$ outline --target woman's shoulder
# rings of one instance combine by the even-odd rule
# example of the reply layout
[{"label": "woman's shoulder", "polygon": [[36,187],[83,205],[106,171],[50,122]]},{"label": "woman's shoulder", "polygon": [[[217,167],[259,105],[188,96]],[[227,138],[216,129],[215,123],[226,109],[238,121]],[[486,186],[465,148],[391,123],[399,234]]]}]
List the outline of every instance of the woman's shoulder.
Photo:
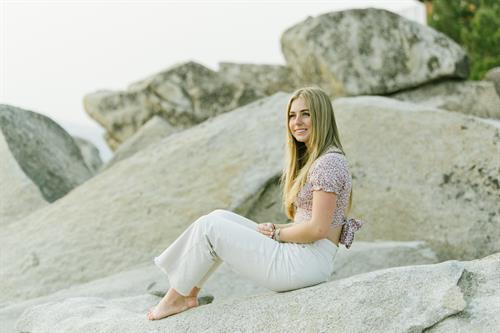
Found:
[{"label": "woman's shoulder", "polygon": [[313,163],[308,173],[313,176],[320,174],[328,174],[333,172],[337,172],[341,170],[347,172],[349,168],[347,160],[345,156],[340,149],[334,147],[330,147],[317,158]]},{"label": "woman's shoulder", "polygon": [[312,185],[314,190],[323,190],[329,192],[341,193],[342,190],[349,180],[350,174],[347,161],[342,151],[337,148],[329,148],[324,153],[319,156],[313,164],[308,175],[308,180]]},{"label": "woman's shoulder", "polygon": [[339,148],[335,147],[329,147],[318,157],[314,163],[316,165],[324,166],[326,165],[327,166],[331,164],[337,164],[339,163],[343,165],[347,162],[347,160],[343,152]]},{"label": "woman's shoulder", "polygon": [[343,150],[334,146],[330,146],[323,152],[322,156],[329,153],[336,153],[336,154],[344,156]]}]

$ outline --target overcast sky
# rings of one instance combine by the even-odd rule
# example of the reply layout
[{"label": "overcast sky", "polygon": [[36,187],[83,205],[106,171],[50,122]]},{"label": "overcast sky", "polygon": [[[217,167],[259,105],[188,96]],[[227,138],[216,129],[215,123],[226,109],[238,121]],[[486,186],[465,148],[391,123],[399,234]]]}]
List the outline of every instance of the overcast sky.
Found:
[{"label": "overcast sky", "polygon": [[108,160],[111,155],[102,138],[103,129],[84,112],[82,104],[83,95],[102,89],[121,90],[131,83],[167,68],[175,63],[193,60],[216,70],[218,62],[285,64],[278,41],[284,30],[310,16],[343,9],[366,7],[385,8],[425,24],[424,10],[421,4],[413,0],[372,1],[368,0],[332,1],[112,1],[78,1],[74,0],[56,1],[19,1],[0,0],[1,39],[0,44],[0,103],[6,103],[44,114],[56,121],[71,134],[83,137],[93,142],[100,149],[103,160]]}]

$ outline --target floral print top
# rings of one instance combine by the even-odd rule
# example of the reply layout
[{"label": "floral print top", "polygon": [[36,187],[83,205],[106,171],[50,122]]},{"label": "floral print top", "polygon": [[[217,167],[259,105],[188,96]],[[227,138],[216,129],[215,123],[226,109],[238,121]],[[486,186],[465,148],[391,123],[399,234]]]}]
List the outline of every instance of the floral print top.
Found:
[{"label": "floral print top", "polygon": [[352,178],[349,169],[346,157],[342,154],[341,150],[335,147],[330,147],[320,156],[316,160],[312,165],[307,176],[306,182],[297,196],[294,202],[295,210],[294,223],[299,223],[312,219],[312,207],[313,191],[320,190],[327,192],[333,192],[337,194],[336,203],[336,207],[331,227],[343,225],[340,238],[340,243],[345,245],[346,248],[350,248],[354,238],[354,233],[361,228],[364,222],[360,220],[351,218],[347,219],[344,214],[349,202],[349,196],[352,185]]}]

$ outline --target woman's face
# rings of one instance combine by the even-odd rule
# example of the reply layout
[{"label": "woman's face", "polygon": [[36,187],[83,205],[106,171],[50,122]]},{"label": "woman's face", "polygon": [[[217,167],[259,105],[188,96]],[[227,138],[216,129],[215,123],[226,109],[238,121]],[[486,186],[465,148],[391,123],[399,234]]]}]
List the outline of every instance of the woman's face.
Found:
[{"label": "woman's face", "polygon": [[304,101],[303,97],[298,97],[292,102],[288,116],[289,121],[288,122],[289,129],[293,136],[297,141],[305,143],[307,145],[310,136],[311,126],[311,121],[310,112]]}]

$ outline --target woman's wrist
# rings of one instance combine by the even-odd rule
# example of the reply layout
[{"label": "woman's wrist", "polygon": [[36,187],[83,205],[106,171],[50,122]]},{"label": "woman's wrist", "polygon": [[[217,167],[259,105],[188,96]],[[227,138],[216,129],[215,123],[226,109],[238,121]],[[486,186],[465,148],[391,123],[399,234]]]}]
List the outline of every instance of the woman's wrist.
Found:
[{"label": "woman's wrist", "polygon": [[272,237],[272,239],[277,240],[275,241],[281,242],[280,233],[281,233],[281,229],[280,228],[276,228],[278,229],[273,230]]}]

